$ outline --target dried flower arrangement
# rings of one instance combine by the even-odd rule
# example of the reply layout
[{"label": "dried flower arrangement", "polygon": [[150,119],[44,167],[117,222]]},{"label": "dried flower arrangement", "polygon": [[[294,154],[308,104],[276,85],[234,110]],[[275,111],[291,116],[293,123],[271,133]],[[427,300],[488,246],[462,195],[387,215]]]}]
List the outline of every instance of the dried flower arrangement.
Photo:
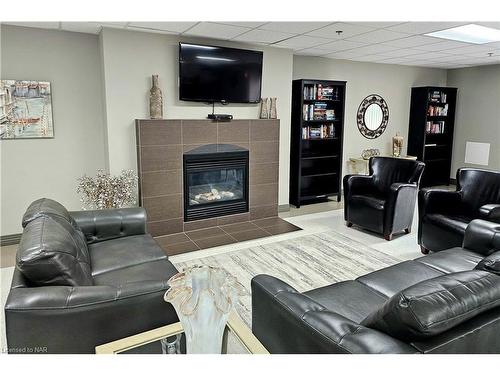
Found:
[{"label": "dried flower arrangement", "polygon": [[101,209],[120,208],[136,204],[136,185],[138,178],[135,172],[131,170],[123,170],[119,176],[113,176],[99,168],[95,177],[84,175],[78,179],[77,193],[82,195],[81,200],[84,209]]}]

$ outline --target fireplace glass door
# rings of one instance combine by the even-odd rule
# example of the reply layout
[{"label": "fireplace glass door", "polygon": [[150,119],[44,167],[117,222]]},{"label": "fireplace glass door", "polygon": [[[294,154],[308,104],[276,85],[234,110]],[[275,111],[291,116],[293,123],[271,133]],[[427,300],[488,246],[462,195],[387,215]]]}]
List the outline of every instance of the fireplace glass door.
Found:
[{"label": "fireplace glass door", "polygon": [[190,171],[187,176],[189,193],[189,206],[211,204],[232,201],[244,200],[245,173],[245,169],[243,165],[238,167],[226,167],[202,171]]},{"label": "fireplace glass door", "polygon": [[220,144],[215,151],[211,148],[207,147],[196,149],[184,155],[184,205],[185,221],[199,220],[219,216],[229,215],[248,211],[248,150],[240,150],[237,146],[221,148]]}]

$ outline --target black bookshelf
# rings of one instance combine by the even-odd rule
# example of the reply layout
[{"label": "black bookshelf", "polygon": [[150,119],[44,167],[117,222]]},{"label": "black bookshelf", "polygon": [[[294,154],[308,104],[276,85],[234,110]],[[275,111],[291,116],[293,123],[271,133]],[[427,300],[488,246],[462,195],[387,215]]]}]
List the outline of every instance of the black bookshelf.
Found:
[{"label": "black bookshelf", "polygon": [[346,81],[306,80],[294,80],[292,86],[291,148],[290,153],[290,203],[298,207],[303,204],[312,203],[325,199],[330,196],[337,196],[337,201],[341,200],[342,160]]},{"label": "black bookshelf", "polygon": [[449,185],[450,181],[451,166],[457,92],[457,88],[441,87],[432,87],[412,87],[411,98],[408,141],[407,154],[417,156],[418,160],[423,161],[426,165],[422,179],[421,186]]}]

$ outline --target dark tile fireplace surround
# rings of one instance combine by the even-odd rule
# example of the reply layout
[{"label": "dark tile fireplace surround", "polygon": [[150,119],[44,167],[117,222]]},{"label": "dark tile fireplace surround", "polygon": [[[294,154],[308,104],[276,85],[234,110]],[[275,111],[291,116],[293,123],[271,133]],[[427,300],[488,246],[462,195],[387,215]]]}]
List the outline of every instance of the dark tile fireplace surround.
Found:
[{"label": "dark tile fireplace surround", "polygon": [[234,120],[230,122],[214,122],[210,120],[136,120],[136,131],[140,204],[146,209],[148,216],[148,230],[170,255],[293,231],[298,228],[277,217],[278,211],[279,120]]}]

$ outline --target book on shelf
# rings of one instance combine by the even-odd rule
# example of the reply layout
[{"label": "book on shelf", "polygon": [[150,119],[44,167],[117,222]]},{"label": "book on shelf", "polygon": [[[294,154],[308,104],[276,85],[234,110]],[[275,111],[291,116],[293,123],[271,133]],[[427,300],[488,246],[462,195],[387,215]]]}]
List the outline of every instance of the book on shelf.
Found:
[{"label": "book on shelf", "polygon": [[315,84],[313,85],[308,85],[304,86],[303,93],[303,99],[306,100],[339,100],[339,88],[335,86],[324,86],[321,84]]},{"label": "book on shelf", "polygon": [[335,120],[335,109],[327,109],[327,104],[319,102],[320,103],[308,104],[303,104],[303,120],[307,121],[316,120],[327,120],[331,121]]},{"label": "book on shelf", "polygon": [[445,104],[446,102],[447,96],[445,92],[439,91],[430,91],[428,95],[428,101],[431,102],[439,102]]},{"label": "book on shelf", "polygon": [[445,121],[431,122],[433,121],[427,121],[426,124],[426,133],[429,134],[443,134],[445,131]]},{"label": "book on shelf", "polygon": [[427,113],[428,116],[447,116],[448,112],[448,104],[443,105],[445,106],[437,106],[429,105]]},{"label": "book on shelf", "polygon": [[335,138],[335,128],[333,124],[321,124],[323,125],[307,126],[302,128],[302,139],[306,140],[311,139],[331,139]]}]

